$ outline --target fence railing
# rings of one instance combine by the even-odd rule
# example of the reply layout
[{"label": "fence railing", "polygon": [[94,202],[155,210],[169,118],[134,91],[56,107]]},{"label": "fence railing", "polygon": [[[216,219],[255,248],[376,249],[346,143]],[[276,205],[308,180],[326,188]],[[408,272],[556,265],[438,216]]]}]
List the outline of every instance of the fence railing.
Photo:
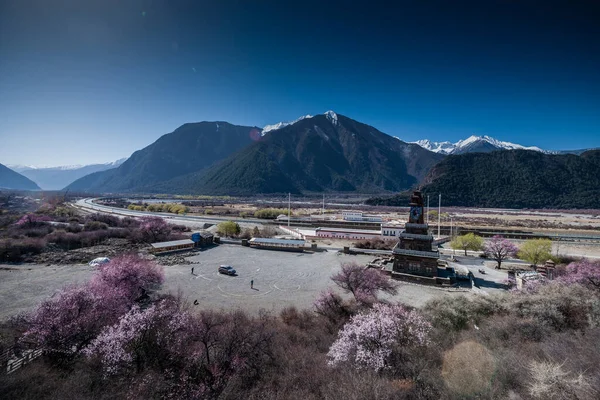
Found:
[{"label": "fence railing", "polygon": [[42,355],[44,351],[40,348],[32,349],[24,349],[22,350],[15,347],[3,351],[0,355],[0,366],[3,372],[9,374],[17,370],[21,367],[31,362]]}]

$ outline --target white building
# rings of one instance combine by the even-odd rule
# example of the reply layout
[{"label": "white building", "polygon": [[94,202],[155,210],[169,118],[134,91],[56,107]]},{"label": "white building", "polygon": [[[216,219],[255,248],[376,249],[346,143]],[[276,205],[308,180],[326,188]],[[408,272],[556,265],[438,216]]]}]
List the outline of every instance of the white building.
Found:
[{"label": "white building", "polygon": [[397,239],[400,237],[400,233],[404,230],[404,226],[399,224],[396,224],[391,223],[387,224],[382,224],[381,229],[381,233],[382,239],[386,240],[391,239]]},{"label": "white building", "polygon": [[365,239],[370,239],[381,238],[381,231],[377,230],[365,230],[341,228],[316,228],[315,233],[317,237],[322,238],[350,239],[356,240]]},{"label": "white building", "polygon": [[361,211],[346,210],[348,211],[342,211],[342,218],[346,221],[369,222],[382,222],[383,220],[382,215],[373,215],[365,214]]}]

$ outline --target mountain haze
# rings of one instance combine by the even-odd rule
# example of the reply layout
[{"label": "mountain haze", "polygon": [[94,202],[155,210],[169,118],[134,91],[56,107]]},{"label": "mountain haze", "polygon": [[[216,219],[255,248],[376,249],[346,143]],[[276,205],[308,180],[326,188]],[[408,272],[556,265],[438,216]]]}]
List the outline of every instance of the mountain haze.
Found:
[{"label": "mountain haze", "polygon": [[114,162],[99,164],[95,164],[80,166],[39,167],[11,166],[12,169],[20,173],[35,182],[44,190],[59,190],[67,186],[76,180],[85,176],[96,172],[108,170],[120,166],[127,158],[123,158]]},{"label": "mountain haze", "polygon": [[401,190],[411,187],[424,177],[432,166],[444,157],[414,144],[407,143],[381,132],[375,128],[330,111],[322,115],[304,117],[290,124],[276,124],[282,128],[270,129],[261,139],[219,163],[203,171],[177,178],[154,187],[157,192],[182,193],[229,194],[341,191],[376,192]]},{"label": "mountain haze", "polygon": [[164,135],[153,143],[143,149],[136,152],[118,168],[92,174],[79,179],[71,184],[66,188],[75,191],[100,192],[134,192],[144,188],[151,191],[156,184],[200,170],[226,157],[252,142],[251,134],[254,130],[258,137],[259,128],[233,125],[226,122],[200,122],[184,124],[171,133]]},{"label": "mountain haze", "polygon": [[40,188],[37,184],[26,177],[1,164],[0,165],[0,188],[3,189],[28,190],[40,190]]}]

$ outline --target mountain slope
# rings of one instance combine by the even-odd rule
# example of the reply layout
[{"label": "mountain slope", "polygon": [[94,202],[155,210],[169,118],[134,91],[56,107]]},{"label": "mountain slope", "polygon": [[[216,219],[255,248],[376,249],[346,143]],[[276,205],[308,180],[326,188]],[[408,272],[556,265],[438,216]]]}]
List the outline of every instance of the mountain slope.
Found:
[{"label": "mountain slope", "polygon": [[261,139],[216,165],[203,171],[178,178],[154,187],[154,191],[178,193],[235,194],[273,193],[313,191],[352,191],[369,192],[396,191],[408,188],[424,177],[431,167],[444,157],[424,149],[417,145],[407,143],[383,133],[372,127],[331,112],[321,115],[304,117],[290,124],[277,124],[282,127],[269,130]]},{"label": "mountain slope", "polygon": [[142,188],[150,188],[159,183],[200,170],[226,157],[252,142],[251,133],[254,129],[258,135],[258,128],[232,125],[226,122],[201,122],[185,124],[171,133],[164,135],[153,143],[145,148],[136,152],[118,168],[86,176],[70,184],[67,188],[76,191],[101,192],[131,192],[138,191]]},{"label": "mountain slope", "polygon": [[0,188],[6,189],[27,190],[40,190],[39,186],[34,182],[24,176],[1,164],[0,165]]},{"label": "mountain slope", "polygon": [[94,164],[82,166],[67,166],[40,168],[17,166],[11,168],[37,183],[43,190],[59,190],[70,184],[76,180],[92,173],[108,170],[120,166],[126,159],[124,158],[113,162],[101,164]]},{"label": "mountain slope", "polygon": [[[434,167],[425,179],[424,192],[433,194],[442,193],[443,204],[457,206],[497,207],[506,208],[600,208],[600,150],[589,151],[579,155],[553,155],[520,150],[485,153],[474,153],[449,156]],[[396,203],[402,200],[400,195],[397,199],[384,199],[372,200],[369,204],[401,205]]]},{"label": "mountain slope", "polygon": [[509,142],[501,141],[488,136],[477,136],[473,135],[466,139],[453,143],[447,141],[441,142],[433,142],[426,139],[413,142],[433,152],[444,154],[461,154],[477,152],[488,152],[500,150],[529,150],[547,153],[550,153],[534,146],[527,147]]}]

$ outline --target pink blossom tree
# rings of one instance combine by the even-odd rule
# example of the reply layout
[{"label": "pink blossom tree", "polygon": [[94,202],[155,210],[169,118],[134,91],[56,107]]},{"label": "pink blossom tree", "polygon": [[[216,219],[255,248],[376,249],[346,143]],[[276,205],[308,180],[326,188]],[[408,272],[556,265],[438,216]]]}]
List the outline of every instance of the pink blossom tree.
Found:
[{"label": "pink blossom tree", "polygon": [[53,353],[57,360],[69,359],[90,343],[101,331],[103,327],[117,322],[120,316],[127,312],[141,295],[163,281],[163,271],[150,262],[131,255],[116,258],[103,265],[87,284],[67,287],[51,298],[44,301],[31,313],[26,317],[28,328],[24,335],[25,339],[35,341],[46,350]]},{"label": "pink blossom tree", "polygon": [[485,244],[484,249],[485,254],[486,254],[497,262],[496,269],[500,269],[502,262],[506,259],[510,257],[514,257],[518,251],[518,247],[507,239],[499,235],[495,235]]},{"label": "pink blossom tree", "polygon": [[108,327],[83,351],[86,355],[98,358],[106,375],[113,375],[130,371],[139,372],[157,363],[169,364],[173,362],[172,357],[174,348],[182,345],[182,341],[191,322],[191,317],[188,313],[180,311],[173,301],[163,300],[142,311],[137,304],[114,325]]},{"label": "pink blossom tree", "polygon": [[398,345],[404,347],[423,346],[429,343],[429,334],[432,328],[430,324],[415,310],[408,310],[400,305],[375,304],[373,308],[368,312],[355,315],[340,331],[336,340],[329,349],[328,356],[330,365],[336,365],[343,362],[350,362],[358,368],[367,368],[379,371],[389,366],[389,361]]},{"label": "pink blossom tree", "polygon": [[397,284],[386,276],[374,269],[370,269],[360,266],[355,263],[344,263],[341,267],[341,271],[330,278],[340,287],[353,295],[358,302],[363,303],[371,303],[377,299],[377,293],[380,291],[391,294],[397,294]]},{"label": "pink blossom tree", "polygon": [[25,340],[36,342],[49,352],[53,359],[58,361],[66,359],[70,359],[91,342],[94,337],[98,334],[105,325],[115,323],[122,310],[113,308],[112,299],[96,293],[87,285],[66,287],[55,296],[41,303],[26,319],[28,328],[24,335]]},{"label": "pink blossom tree", "polygon": [[32,227],[41,225],[52,220],[51,218],[45,215],[41,215],[29,213],[21,217],[15,224],[21,227]]},{"label": "pink blossom tree", "polygon": [[123,255],[113,258],[109,263],[101,264],[98,268],[98,273],[93,276],[90,283],[92,290],[98,293],[106,293],[107,296],[111,296],[125,303],[128,309],[135,300],[148,291],[156,287],[162,283],[164,279],[164,273],[161,267],[150,261],[133,254],[128,255]]},{"label": "pink blossom tree", "polygon": [[563,274],[558,281],[569,284],[580,284],[595,290],[600,290],[600,261],[593,261],[586,259],[580,261],[571,263],[567,266],[564,276]]},{"label": "pink blossom tree", "polygon": [[171,227],[165,222],[163,218],[155,216],[145,216],[140,218],[140,225],[139,230],[141,237],[141,241],[148,243],[155,242],[167,239],[171,233]]},{"label": "pink blossom tree", "polygon": [[227,386],[233,375],[240,373],[258,373],[265,357],[269,355],[272,335],[263,322],[250,319],[242,313],[226,314],[205,310],[195,317],[181,309],[176,301],[164,300],[144,310],[135,307],[116,324],[105,329],[91,344],[84,353],[93,360],[97,360],[107,376],[112,375],[130,376],[155,372],[169,380],[169,392],[183,394],[188,398],[216,398]]}]

